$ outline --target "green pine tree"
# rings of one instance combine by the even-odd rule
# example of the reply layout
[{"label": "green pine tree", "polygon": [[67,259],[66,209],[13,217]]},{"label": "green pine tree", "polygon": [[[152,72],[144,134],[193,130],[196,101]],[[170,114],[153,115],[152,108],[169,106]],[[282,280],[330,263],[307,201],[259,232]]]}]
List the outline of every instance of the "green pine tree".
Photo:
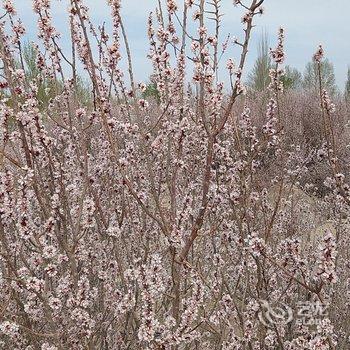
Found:
[{"label": "green pine tree", "polygon": [[[322,88],[326,89],[330,94],[335,94],[337,90],[334,68],[333,64],[327,59],[321,62],[321,74]],[[318,64],[314,62],[309,62],[306,66],[303,79],[303,86],[305,89],[318,92],[319,90],[319,79]]]},{"label": "green pine tree", "polygon": [[292,90],[301,88],[302,84],[302,74],[295,68],[293,68],[287,65],[285,68],[285,73],[280,80],[284,83],[283,84],[285,90],[294,89]]},{"label": "green pine tree", "polygon": [[350,66],[348,69],[347,76],[347,80],[345,86],[345,95],[347,99],[350,99]]}]

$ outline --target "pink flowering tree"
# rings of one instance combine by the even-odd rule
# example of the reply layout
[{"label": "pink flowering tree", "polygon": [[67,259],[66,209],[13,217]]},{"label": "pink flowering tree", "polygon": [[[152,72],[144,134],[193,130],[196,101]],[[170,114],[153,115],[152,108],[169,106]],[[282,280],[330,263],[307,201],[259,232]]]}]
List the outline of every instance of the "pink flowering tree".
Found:
[{"label": "pink flowering tree", "polygon": [[[159,99],[143,98],[147,85],[134,77],[131,53],[120,12],[121,0],[109,0],[113,30],[109,34],[104,26],[96,27],[83,0],[70,0],[68,16],[71,52],[64,52],[60,45],[60,33],[53,25],[50,0],[33,0],[33,10],[38,22],[38,39],[34,46],[39,75],[29,80],[23,53],[24,30],[12,0],[2,0],[0,29],[0,348],[36,350],[95,349],[208,349],[287,349],[345,349],[349,335],[348,312],[345,306],[349,291],[347,224],[350,200],[350,188],[343,173],[347,170],[341,159],[334,118],[337,111],[321,81],[316,112],[321,122],[321,142],[308,151],[287,141],[285,130],[290,122],[282,79],[285,57],[283,28],[279,29],[277,45],[270,51],[273,65],[269,95],[261,125],[257,123],[243,80],[247,55],[256,17],[263,14],[263,0],[235,0],[233,4],[243,10],[242,32],[237,39],[220,42],[221,13],[219,0],[160,1],[148,20],[149,58],[153,68],[153,79]],[[296,198],[296,191],[315,191],[316,184],[303,182],[311,162],[323,163],[326,193],[314,207]],[[296,313],[301,302],[322,311],[320,322],[307,322]],[[82,102],[77,92],[81,72],[89,79],[89,102]],[[42,108],[37,87],[48,80],[51,98],[46,108]],[[322,221],[320,217],[328,217],[333,226],[324,226],[318,236],[311,234]],[[239,53],[239,60],[221,61],[232,49]],[[321,46],[313,58],[320,68],[324,53]],[[219,80],[219,66],[225,66],[227,78]],[[215,27],[208,25],[207,12],[213,16]],[[121,69],[122,59],[127,63],[128,70]]]}]

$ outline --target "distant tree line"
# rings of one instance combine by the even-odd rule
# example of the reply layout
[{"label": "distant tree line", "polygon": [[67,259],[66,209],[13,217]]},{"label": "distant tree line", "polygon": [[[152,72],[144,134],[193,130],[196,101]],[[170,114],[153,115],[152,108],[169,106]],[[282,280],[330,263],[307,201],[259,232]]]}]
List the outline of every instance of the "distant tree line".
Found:
[{"label": "distant tree line", "polygon": [[[251,71],[248,76],[247,84],[250,89],[254,91],[265,91],[270,83],[270,79],[269,75],[270,69],[273,69],[272,63],[269,52],[269,44],[268,35],[264,32],[262,34],[258,44],[258,56]],[[307,63],[303,74],[296,69],[288,65],[285,68],[285,72],[282,79],[284,87],[284,89],[303,89],[313,91],[318,91],[319,87],[318,68],[316,63],[312,61]],[[322,85],[331,95],[335,94],[338,90],[336,82],[333,64],[326,58],[321,64],[321,75]],[[350,69],[349,67],[347,80],[345,88],[345,94],[350,95]]]}]

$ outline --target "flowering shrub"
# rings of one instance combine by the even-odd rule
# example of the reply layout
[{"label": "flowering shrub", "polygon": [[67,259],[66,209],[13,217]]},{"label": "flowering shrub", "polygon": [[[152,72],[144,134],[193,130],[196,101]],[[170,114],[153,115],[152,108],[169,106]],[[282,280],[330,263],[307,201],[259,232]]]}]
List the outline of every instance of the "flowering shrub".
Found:
[{"label": "flowering shrub", "polygon": [[[22,47],[25,30],[17,17],[13,0],[4,0],[0,26],[1,77],[0,84],[0,285],[0,347],[4,349],[226,349],[346,349],[349,334],[348,311],[344,307],[349,289],[347,234],[350,193],[342,160],[344,149],[339,146],[334,120],[337,109],[320,83],[320,92],[315,110],[322,131],[317,142],[305,145],[300,138],[292,141],[288,132],[288,98],[283,91],[284,29],[279,29],[277,47],[270,51],[275,66],[270,73],[269,99],[262,114],[249,99],[242,78],[255,18],[263,13],[263,0],[233,1],[244,10],[242,38],[224,42],[223,48],[219,47],[220,1],[185,1],[185,8],[170,0],[148,18],[149,57],[153,66],[152,82],[157,89],[157,99],[147,98],[145,83],[135,81],[130,52],[120,12],[120,0],[109,0],[113,29],[109,35],[103,26],[96,29],[82,0],[70,0],[69,15],[72,52],[70,56],[60,48],[60,34],[52,23],[50,0],[33,0],[33,8],[38,20],[38,43],[34,46],[39,74],[33,79],[28,80]],[[258,316],[266,302],[270,305],[281,303],[294,307],[298,302],[315,301],[328,307],[329,313],[317,324],[300,324],[296,322],[262,324]],[[227,63],[228,87],[217,78],[221,56],[232,45],[241,52],[239,62],[229,59]],[[318,184],[307,173],[312,162],[322,165],[322,198],[312,197],[308,202],[306,193],[316,194]],[[79,71],[84,71],[91,83],[90,102],[83,102],[77,93]],[[47,81],[51,98],[46,108],[42,109],[37,86]],[[216,24],[213,34],[206,24],[205,12],[210,8]],[[120,69],[122,43],[126,45],[127,73]],[[198,29],[192,34],[186,23],[191,13]],[[324,53],[321,46],[313,58],[320,67]],[[328,220],[330,228],[322,226]]]}]

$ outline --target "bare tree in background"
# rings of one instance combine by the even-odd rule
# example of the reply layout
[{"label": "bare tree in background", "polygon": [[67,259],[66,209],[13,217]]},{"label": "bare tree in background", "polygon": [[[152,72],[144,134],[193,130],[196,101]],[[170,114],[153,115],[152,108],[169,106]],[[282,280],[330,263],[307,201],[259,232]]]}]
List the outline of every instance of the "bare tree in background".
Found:
[{"label": "bare tree in background", "polygon": [[270,83],[270,70],[272,66],[271,58],[269,52],[269,40],[267,32],[263,32],[259,40],[258,45],[258,56],[254,64],[253,70],[249,73],[248,78],[247,85],[251,88],[256,91],[266,91]]}]

